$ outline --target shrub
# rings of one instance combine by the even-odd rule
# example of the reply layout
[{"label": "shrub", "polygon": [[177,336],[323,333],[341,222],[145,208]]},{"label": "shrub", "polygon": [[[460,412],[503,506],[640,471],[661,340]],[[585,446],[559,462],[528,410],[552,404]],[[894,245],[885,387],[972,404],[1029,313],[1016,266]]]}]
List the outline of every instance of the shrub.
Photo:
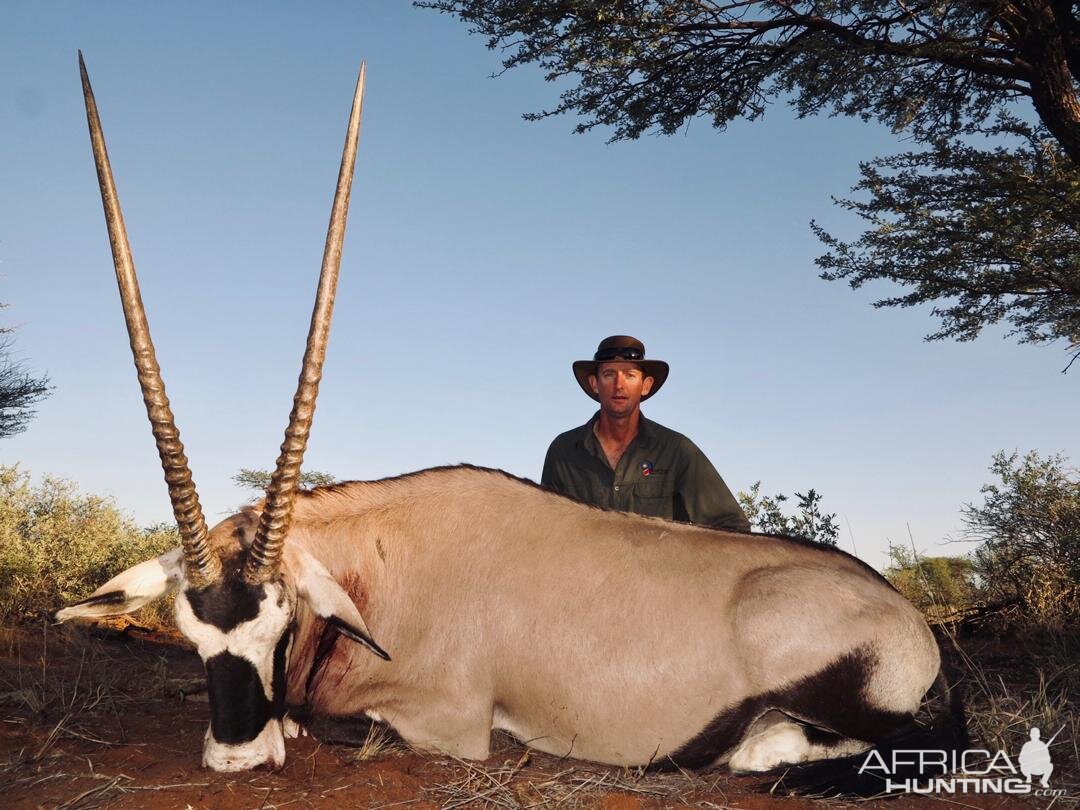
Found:
[{"label": "shrub", "polygon": [[883,572],[886,579],[906,598],[922,611],[930,621],[942,621],[960,617],[975,606],[979,600],[980,594],[975,579],[973,561],[965,557],[928,557],[916,554],[903,547],[889,544],[890,563]]},{"label": "shrub", "polygon": [[1080,477],[1060,453],[1044,459],[1035,451],[1022,456],[1001,452],[995,455],[990,469],[1001,481],[981,487],[983,505],[968,504],[962,509],[966,537],[983,541],[973,555],[974,570],[990,604],[1012,607],[1021,619],[1049,629],[1061,629],[1080,624]]},{"label": "shrub", "polygon": [[36,617],[86,596],[111,577],[128,567],[179,545],[179,536],[173,526],[158,526],[143,530],[123,515],[111,499],[80,493],[72,482],[45,477],[37,487],[31,486],[30,475],[14,466],[0,465],[0,619],[10,622]]},{"label": "shrub", "polygon": [[737,499],[752,527],[767,533],[791,536],[836,546],[838,538],[838,527],[835,514],[823,514],[821,510],[821,495],[812,488],[806,494],[794,493],[798,504],[796,514],[789,516],[784,514],[782,505],[789,497],[780,493],[773,497],[760,495],[761,481],[753,483],[749,492],[738,492]]}]

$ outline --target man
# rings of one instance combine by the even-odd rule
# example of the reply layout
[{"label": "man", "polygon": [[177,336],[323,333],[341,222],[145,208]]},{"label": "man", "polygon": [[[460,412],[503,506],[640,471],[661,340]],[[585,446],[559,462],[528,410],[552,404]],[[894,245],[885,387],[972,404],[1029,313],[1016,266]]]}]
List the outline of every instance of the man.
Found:
[{"label": "man", "polygon": [[645,359],[644,344],[630,336],[610,336],[601,342],[592,360],[573,362],[573,373],[584,393],[600,403],[600,411],[586,424],[557,436],[547,451],[542,476],[542,485],[594,505],[726,529],[748,532],[751,526],[728,487],[703,453],[686,437],[642,416],[639,404],[658,392],[670,372],[667,362]]}]

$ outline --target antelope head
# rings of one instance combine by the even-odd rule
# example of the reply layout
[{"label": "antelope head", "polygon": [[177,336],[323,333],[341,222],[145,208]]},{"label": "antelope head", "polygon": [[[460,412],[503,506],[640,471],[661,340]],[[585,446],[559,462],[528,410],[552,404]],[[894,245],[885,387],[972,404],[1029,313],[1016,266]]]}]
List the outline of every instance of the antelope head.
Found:
[{"label": "antelope head", "polygon": [[122,304],[138,376],[183,546],[120,573],[86,599],[57,612],[57,621],[125,614],[176,589],[176,626],[195,645],[207,671],[211,721],[205,737],[203,764],[217,771],[236,771],[267,764],[280,768],[285,758],[283,729],[285,676],[297,600],[305,600],[313,612],[382,658],[390,659],[372,638],[357,607],[320,562],[303,550],[285,546],[298,485],[302,460],[312,423],[330,326],[359,137],[366,66],[361,65],[353,101],[304,359],[284,441],[251,545],[223,560],[209,534],[156,359],[95,101],[81,54],[79,62],[92,146]]}]

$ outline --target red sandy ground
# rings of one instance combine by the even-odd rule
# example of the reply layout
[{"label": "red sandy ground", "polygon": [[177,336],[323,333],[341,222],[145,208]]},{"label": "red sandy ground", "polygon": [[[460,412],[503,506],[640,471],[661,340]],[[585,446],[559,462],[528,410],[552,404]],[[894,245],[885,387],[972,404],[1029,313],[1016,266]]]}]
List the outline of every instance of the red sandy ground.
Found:
[{"label": "red sandy ground", "polygon": [[[175,638],[133,631],[126,633],[44,628],[0,632],[0,806],[7,808],[279,808],[283,807],[448,808],[598,807],[613,810],[674,807],[729,808],[837,808],[844,802],[776,796],[757,789],[758,780],[731,776],[723,770],[696,774],[651,774],[557,758],[530,751],[504,734],[495,739],[495,753],[484,763],[468,763],[394,747],[364,760],[355,748],[321,744],[310,737],[287,741],[287,762],[283,770],[221,775],[200,767],[202,740],[209,719],[199,658]],[[948,805],[983,808],[1044,808],[1048,801],[1003,796],[955,796]],[[889,810],[907,810],[945,801],[939,798],[903,797],[886,800]]]}]

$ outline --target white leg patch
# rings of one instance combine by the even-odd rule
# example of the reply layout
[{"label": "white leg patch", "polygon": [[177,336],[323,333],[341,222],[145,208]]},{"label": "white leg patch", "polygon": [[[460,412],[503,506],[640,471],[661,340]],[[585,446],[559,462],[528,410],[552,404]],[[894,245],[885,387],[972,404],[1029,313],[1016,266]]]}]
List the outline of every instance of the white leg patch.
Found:
[{"label": "white leg patch", "polygon": [[283,718],[282,727],[284,737],[288,739],[294,739],[303,736],[308,736],[307,729],[301,725],[294,719],[287,715]]},{"label": "white leg patch", "polygon": [[729,760],[729,767],[735,772],[761,772],[770,770],[781,764],[794,764],[808,760],[810,752],[810,746],[801,728],[793,722],[782,722],[771,726],[762,732],[743,741]]},{"label": "white leg patch", "polygon": [[831,744],[811,743],[807,740],[804,727],[792,721],[784,721],[769,727],[760,733],[745,739],[731,756],[728,763],[733,772],[765,772],[782,765],[792,765],[804,762],[843,757],[860,753],[871,748],[870,743],[848,738],[840,739]]}]

